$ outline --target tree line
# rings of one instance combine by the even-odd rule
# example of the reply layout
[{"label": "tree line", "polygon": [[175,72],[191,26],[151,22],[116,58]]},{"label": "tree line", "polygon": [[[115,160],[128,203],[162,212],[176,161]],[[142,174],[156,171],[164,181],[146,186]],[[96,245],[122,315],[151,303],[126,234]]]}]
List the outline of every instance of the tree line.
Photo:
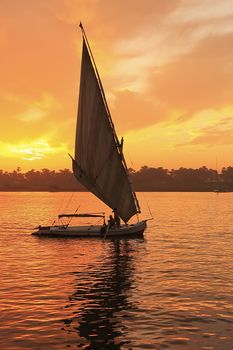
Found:
[{"label": "tree line", "polygon": [[[129,170],[130,180],[135,191],[222,191],[233,191],[233,167],[230,166],[222,169],[220,173],[215,170],[208,168],[204,166],[196,169],[186,168],[173,169],[169,170],[162,167],[153,168],[155,167],[142,166],[138,172],[131,168]],[[68,169],[62,169],[57,171],[48,169],[34,170],[23,172],[18,168],[11,172],[0,170],[0,191],[85,191],[85,189],[75,178],[72,172]]]}]

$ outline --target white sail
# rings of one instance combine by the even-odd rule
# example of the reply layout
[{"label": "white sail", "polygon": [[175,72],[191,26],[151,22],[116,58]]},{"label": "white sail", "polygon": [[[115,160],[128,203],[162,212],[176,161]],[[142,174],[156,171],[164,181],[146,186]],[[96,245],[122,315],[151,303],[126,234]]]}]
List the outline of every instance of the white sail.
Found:
[{"label": "white sail", "polygon": [[125,223],[135,214],[140,211],[135,194],[132,190],[127,173],[127,170],[122,152],[122,150],[116,135],[97,70],[87,42],[86,41],[85,33],[83,31],[83,46],[81,72],[79,96],[78,116],[77,123],[75,151],[75,158],[73,161],[73,170],[74,174],[78,180],[82,184],[112,209],[117,208],[120,217]]}]

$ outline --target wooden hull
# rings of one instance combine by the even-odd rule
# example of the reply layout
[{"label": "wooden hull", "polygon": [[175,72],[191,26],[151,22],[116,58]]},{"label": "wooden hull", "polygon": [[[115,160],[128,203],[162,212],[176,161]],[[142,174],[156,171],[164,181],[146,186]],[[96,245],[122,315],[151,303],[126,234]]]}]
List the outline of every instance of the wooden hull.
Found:
[{"label": "wooden hull", "polygon": [[110,238],[119,237],[124,238],[122,237],[137,236],[143,236],[143,233],[147,226],[146,223],[146,219],[135,224],[122,225],[118,228],[113,229],[109,229],[107,233],[105,232],[101,232],[101,226],[67,226],[69,227],[63,226],[53,226],[41,227],[36,231],[31,234],[33,235],[39,236],[56,237],[77,237],[100,238]]}]

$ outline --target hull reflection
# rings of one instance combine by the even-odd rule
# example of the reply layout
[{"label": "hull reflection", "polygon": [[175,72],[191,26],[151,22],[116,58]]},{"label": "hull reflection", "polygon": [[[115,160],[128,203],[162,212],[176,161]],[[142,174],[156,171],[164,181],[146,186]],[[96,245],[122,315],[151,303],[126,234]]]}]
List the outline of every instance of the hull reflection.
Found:
[{"label": "hull reflection", "polygon": [[69,298],[69,302],[67,306],[72,311],[73,317],[64,320],[64,330],[69,333],[76,332],[78,336],[77,343],[78,348],[83,349],[111,349],[116,350],[120,349],[123,344],[130,346],[129,342],[124,338],[128,331],[121,320],[127,316],[127,310],[137,310],[137,306],[129,300],[134,287],[134,261],[133,261],[135,250],[134,245],[140,244],[144,240],[131,241],[125,240],[109,241],[107,256],[104,257],[104,261],[93,270],[93,265],[89,271],[81,272],[74,272],[75,278],[75,291]]}]

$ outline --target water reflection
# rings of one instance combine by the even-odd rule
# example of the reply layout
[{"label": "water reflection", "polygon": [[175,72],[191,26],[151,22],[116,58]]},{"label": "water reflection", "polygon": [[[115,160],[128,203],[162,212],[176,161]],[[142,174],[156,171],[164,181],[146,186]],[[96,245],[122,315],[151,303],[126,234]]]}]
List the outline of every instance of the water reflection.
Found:
[{"label": "water reflection", "polygon": [[[132,309],[136,310],[137,307],[129,301],[128,297],[134,287],[134,255],[135,251],[134,244],[138,243],[128,240],[116,240],[114,241],[109,241],[103,260],[95,266],[91,265],[83,272],[74,272],[75,277],[75,291],[69,298],[68,308],[72,308],[73,316],[69,319],[64,320],[65,327],[64,328],[68,333],[75,332],[78,334],[78,342],[77,347],[81,349],[121,349],[122,345],[127,343],[130,350],[130,344],[124,338],[124,334],[127,332],[122,321],[122,311],[124,315],[123,318],[127,316],[127,310]],[[121,311],[121,317],[117,316]]]}]

